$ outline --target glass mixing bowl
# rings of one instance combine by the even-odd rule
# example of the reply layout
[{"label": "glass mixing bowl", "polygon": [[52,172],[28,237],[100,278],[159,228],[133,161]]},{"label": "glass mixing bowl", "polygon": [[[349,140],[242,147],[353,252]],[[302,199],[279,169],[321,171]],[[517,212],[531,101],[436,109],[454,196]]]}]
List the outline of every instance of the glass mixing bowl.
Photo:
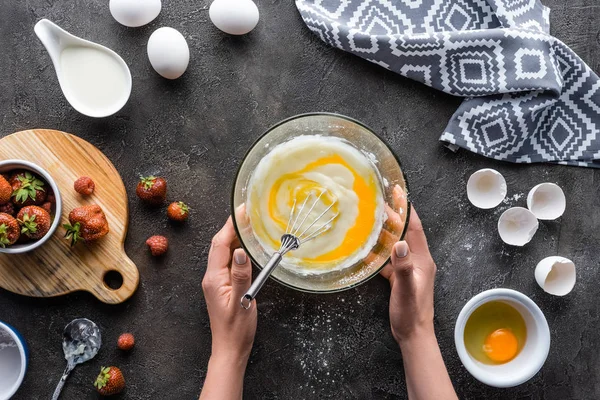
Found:
[{"label": "glass mixing bowl", "polygon": [[368,157],[379,174],[380,184],[383,191],[387,218],[383,226],[377,242],[366,257],[348,268],[338,271],[316,275],[302,275],[280,266],[276,268],[271,277],[282,284],[298,290],[317,293],[329,293],[349,289],[367,281],[378,273],[389,260],[393,245],[404,237],[408,224],[410,205],[405,196],[408,192],[406,180],[398,159],[388,145],[370,129],[359,122],[344,116],[326,113],[316,113],[296,116],[283,121],[273,127],[258,139],[246,155],[239,168],[235,181],[232,194],[232,212],[234,224],[242,245],[256,266],[261,268],[267,263],[272,255],[272,250],[266,249],[260,244],[253,232],[245,206],[249,192],[248,185],[253,172],[261,161],[273,148],[298,136],[307,135],[335,136],[344,139]]}]

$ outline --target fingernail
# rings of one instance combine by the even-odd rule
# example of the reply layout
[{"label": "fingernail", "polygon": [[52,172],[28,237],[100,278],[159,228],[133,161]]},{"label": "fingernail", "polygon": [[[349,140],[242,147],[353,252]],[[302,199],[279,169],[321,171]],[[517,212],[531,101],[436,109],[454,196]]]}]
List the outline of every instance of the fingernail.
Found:
[{"label": "fingernail", "polygon": [[407,256],[408,252],[408,246],[406,242],[402,241],[397,243],[394,247],[396,255],[398,258],[402,258]]},{"label": "fingernail", "polygon": [[247,261],[247,257],[246,253],[242,250],[238,250],[234,252],[234,260],[236,264],[241,265],[245,264]]}]

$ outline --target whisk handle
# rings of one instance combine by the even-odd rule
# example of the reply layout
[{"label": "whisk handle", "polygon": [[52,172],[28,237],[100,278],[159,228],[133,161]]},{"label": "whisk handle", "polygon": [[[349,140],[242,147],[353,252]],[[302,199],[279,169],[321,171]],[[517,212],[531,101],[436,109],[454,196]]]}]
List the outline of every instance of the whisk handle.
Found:
[{"label": "whisk handle", "polygon": [[266,281],[281,261],[283,257],[281,253],[275,252],[271,258],[254,281],[251,286],[246,293],[241,299],[241,306],[245,309],[249,309],[253,300],[261,289]]}]

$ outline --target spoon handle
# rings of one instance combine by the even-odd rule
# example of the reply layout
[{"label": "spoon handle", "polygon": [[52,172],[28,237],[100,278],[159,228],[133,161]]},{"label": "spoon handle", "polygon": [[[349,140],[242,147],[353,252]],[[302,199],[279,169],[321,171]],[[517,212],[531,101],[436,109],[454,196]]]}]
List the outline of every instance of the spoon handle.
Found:
[{"label": "spoon handle", "polygon": [[62,391],[64,385],[70,373],[73,369],[74,367],[69,364],[66,368],[56,388],[52,397],[52,400],[58,400],[59,397]]}]

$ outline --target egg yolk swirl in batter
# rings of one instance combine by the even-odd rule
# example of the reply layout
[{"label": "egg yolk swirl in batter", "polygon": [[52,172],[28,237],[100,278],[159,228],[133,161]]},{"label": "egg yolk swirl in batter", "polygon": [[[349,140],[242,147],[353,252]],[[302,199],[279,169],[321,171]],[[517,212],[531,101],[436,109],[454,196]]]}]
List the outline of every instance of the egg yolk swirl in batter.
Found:
[{"label": "egg yolk swirl in batter", "polygon": [[[326,263],[342,259],[358,250],[367,240],[375,223],[375,214],[377,205],[376,200],[377,191],[376,184],[371,177],[368,181],[356,173],[344,159],[338,155],[331,155],[312,162],[297,172],[284,175],[275,182],[270,193],[269,202],[269,216],[285,231],[290,215],[282,215],[277,206],[277,195],[282,188],[288,186],[283,183],[295,182],[296,186],[293,193],[289,198],[288,205],[291,209],[295,197],[298,206],[302,204],[308,195],[318,196],[324,188],[319,187],[318,183],[305,178],[304,175],[322,166],[330,164],[339,164],[350,170],[354,178],[353,190],[356,194],[358,201],[358,214],[354,224],[347,232],[342,245],[324,254],[305,260],[311,262],[322,262]],[[323,206],[328,206],[336,200],[326,191],[326,196],[322,197]],[[330,211],[335,214],[339,213],[339,204],[334,204]],[[322,224],[330,218],[326,215],[319,220]],[[315,219],[320,213],[313,212],[312,215]],[[274,244],[279,245],[280,241],[273,240]],[[335,218],[330,224],[336,225]],[[320,210],[315,207],[315,211]]]},{"label": "egg yolk swirl in batter", "polygon": [[[383,223],[383,197],[377,173],[370,161],[359,151],[343,141],[333,138],[306,137],[280,155],[276,148],[274,154],[263,159],[264,165],[259,165],[251,183],[249,207],[248,212],[255,235],[262,244],[274,251],[279,248],[281,237],[286,231],[292,210],[295,206],[296,214],[308,196],[300,221],[319,195],[323,194],[299,231],[304,231],[321,213],[326,212],[307,233],[313,232],[332,218],[323,233],[314,239],[302,244],[299,249],[292,251],[285,256],[282,265],[293,268],[296,272],[314,274],[324,273],[349,267],[366,256],[376,242]],[[315,148],[315,141],[319,143],[319,147]],[[289,142],[279,146],[287,146]]]}]

